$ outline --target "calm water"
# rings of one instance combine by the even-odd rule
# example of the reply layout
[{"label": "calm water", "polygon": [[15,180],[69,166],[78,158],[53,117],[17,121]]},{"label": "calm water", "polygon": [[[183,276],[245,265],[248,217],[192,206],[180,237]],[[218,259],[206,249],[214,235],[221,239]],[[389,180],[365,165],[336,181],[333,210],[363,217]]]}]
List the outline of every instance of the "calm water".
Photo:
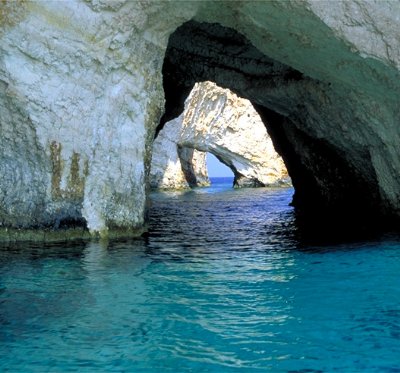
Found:
[{"label": "calm water", "polygon": [[292,209],[288,205],[293,190],[230,190],[228,184],[217,184],[210,188],[181,193],[153,194],[149,235],[141,239],[106,243],[88,242],[56,246],[22,245],[0,248],[0,372],[6,372],[276,372],[400,372],[400,242],[392,239],[332,246],[308,247],[298,242]]}]

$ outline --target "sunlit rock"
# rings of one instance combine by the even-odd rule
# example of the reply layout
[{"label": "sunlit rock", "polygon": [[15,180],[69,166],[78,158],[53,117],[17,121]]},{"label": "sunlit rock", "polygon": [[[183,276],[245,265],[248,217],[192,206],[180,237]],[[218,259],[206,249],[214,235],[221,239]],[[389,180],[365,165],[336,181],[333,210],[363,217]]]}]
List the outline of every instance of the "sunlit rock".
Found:
[{"label": "sunlit rock", "polygon": [[185,103],[184,112],[177,118],[165,124],[164,128],[160,131],[153,145],[153,156],[150,179],[151,186],[157,188],[184,188],[190,186],[202,186],[208,184],[205,152],[213,153],[223,163],[231,169],[235,177],[234,185],[238,187],[251,187],[288,185],[290,181],[283,160],[276,152],[263,122],[248,100],[242,99],[227,89],[223,89],[210,82],[196,83]]}]

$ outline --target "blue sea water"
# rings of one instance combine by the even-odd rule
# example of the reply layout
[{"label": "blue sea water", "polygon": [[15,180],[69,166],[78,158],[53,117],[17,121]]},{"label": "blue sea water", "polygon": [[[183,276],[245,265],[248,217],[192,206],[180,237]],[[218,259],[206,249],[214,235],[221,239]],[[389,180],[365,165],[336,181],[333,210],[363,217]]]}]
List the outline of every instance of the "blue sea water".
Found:
[{"label": "blue sea water", "polygon": [[293,211],[289,204],[293,190],[289,189],[231,189],[231,180],[214,180],[212,187],[183,192],[152,193],[149,232],[144,238],[103,242],[79,242],[56,245],[20,244],[0,247],[0,372],[326,372],[400,372],[400,241],[388,237],[372,241],[310,247],[300,242],[297,236]]}]

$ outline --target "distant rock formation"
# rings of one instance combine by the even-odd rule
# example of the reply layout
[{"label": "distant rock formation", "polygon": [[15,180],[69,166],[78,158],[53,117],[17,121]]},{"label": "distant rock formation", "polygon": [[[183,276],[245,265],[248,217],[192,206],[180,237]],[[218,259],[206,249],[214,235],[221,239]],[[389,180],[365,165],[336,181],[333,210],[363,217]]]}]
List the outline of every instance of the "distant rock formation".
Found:
[{"label": "distant rock formation", "polygon": [[153,188],[168,189],[177,189],[200,186],[209,185],[206,162],[206,152],[212,153],[223,163],[231,169],[234,175],[234,187],[252,187],[289,185],[290,181],[283,160],[276,152],[264,124],[250,102],[237,96],[229,90],[218,87],[215,83],[209,82],[196,83],[185,103],[184,112],[177,118],[165,124],[164,128],[160,131],[153,145],[153,157],[150,175],[150,184]]}]

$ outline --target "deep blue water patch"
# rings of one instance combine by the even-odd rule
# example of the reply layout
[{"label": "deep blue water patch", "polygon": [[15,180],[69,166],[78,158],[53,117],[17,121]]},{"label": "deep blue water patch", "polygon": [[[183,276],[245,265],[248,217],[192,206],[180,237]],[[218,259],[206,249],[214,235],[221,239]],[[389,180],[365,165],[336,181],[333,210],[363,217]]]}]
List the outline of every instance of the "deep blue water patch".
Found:
[{"label": "deep blue water patch", "polygon": [[57,245],[13,245],[0,248],[0,371],[8,372],[254,372],[398,372],[400,365],[400,245],[397,239],[384,239],[366,242],[306,248],[298,242],[293,210],[289,205],[292,189],[257,189],[233,190],[230,183],[217,181],[211,187],[185,192],[153,193],[149,234],[139,239],[105,243],[86,242]]}]

